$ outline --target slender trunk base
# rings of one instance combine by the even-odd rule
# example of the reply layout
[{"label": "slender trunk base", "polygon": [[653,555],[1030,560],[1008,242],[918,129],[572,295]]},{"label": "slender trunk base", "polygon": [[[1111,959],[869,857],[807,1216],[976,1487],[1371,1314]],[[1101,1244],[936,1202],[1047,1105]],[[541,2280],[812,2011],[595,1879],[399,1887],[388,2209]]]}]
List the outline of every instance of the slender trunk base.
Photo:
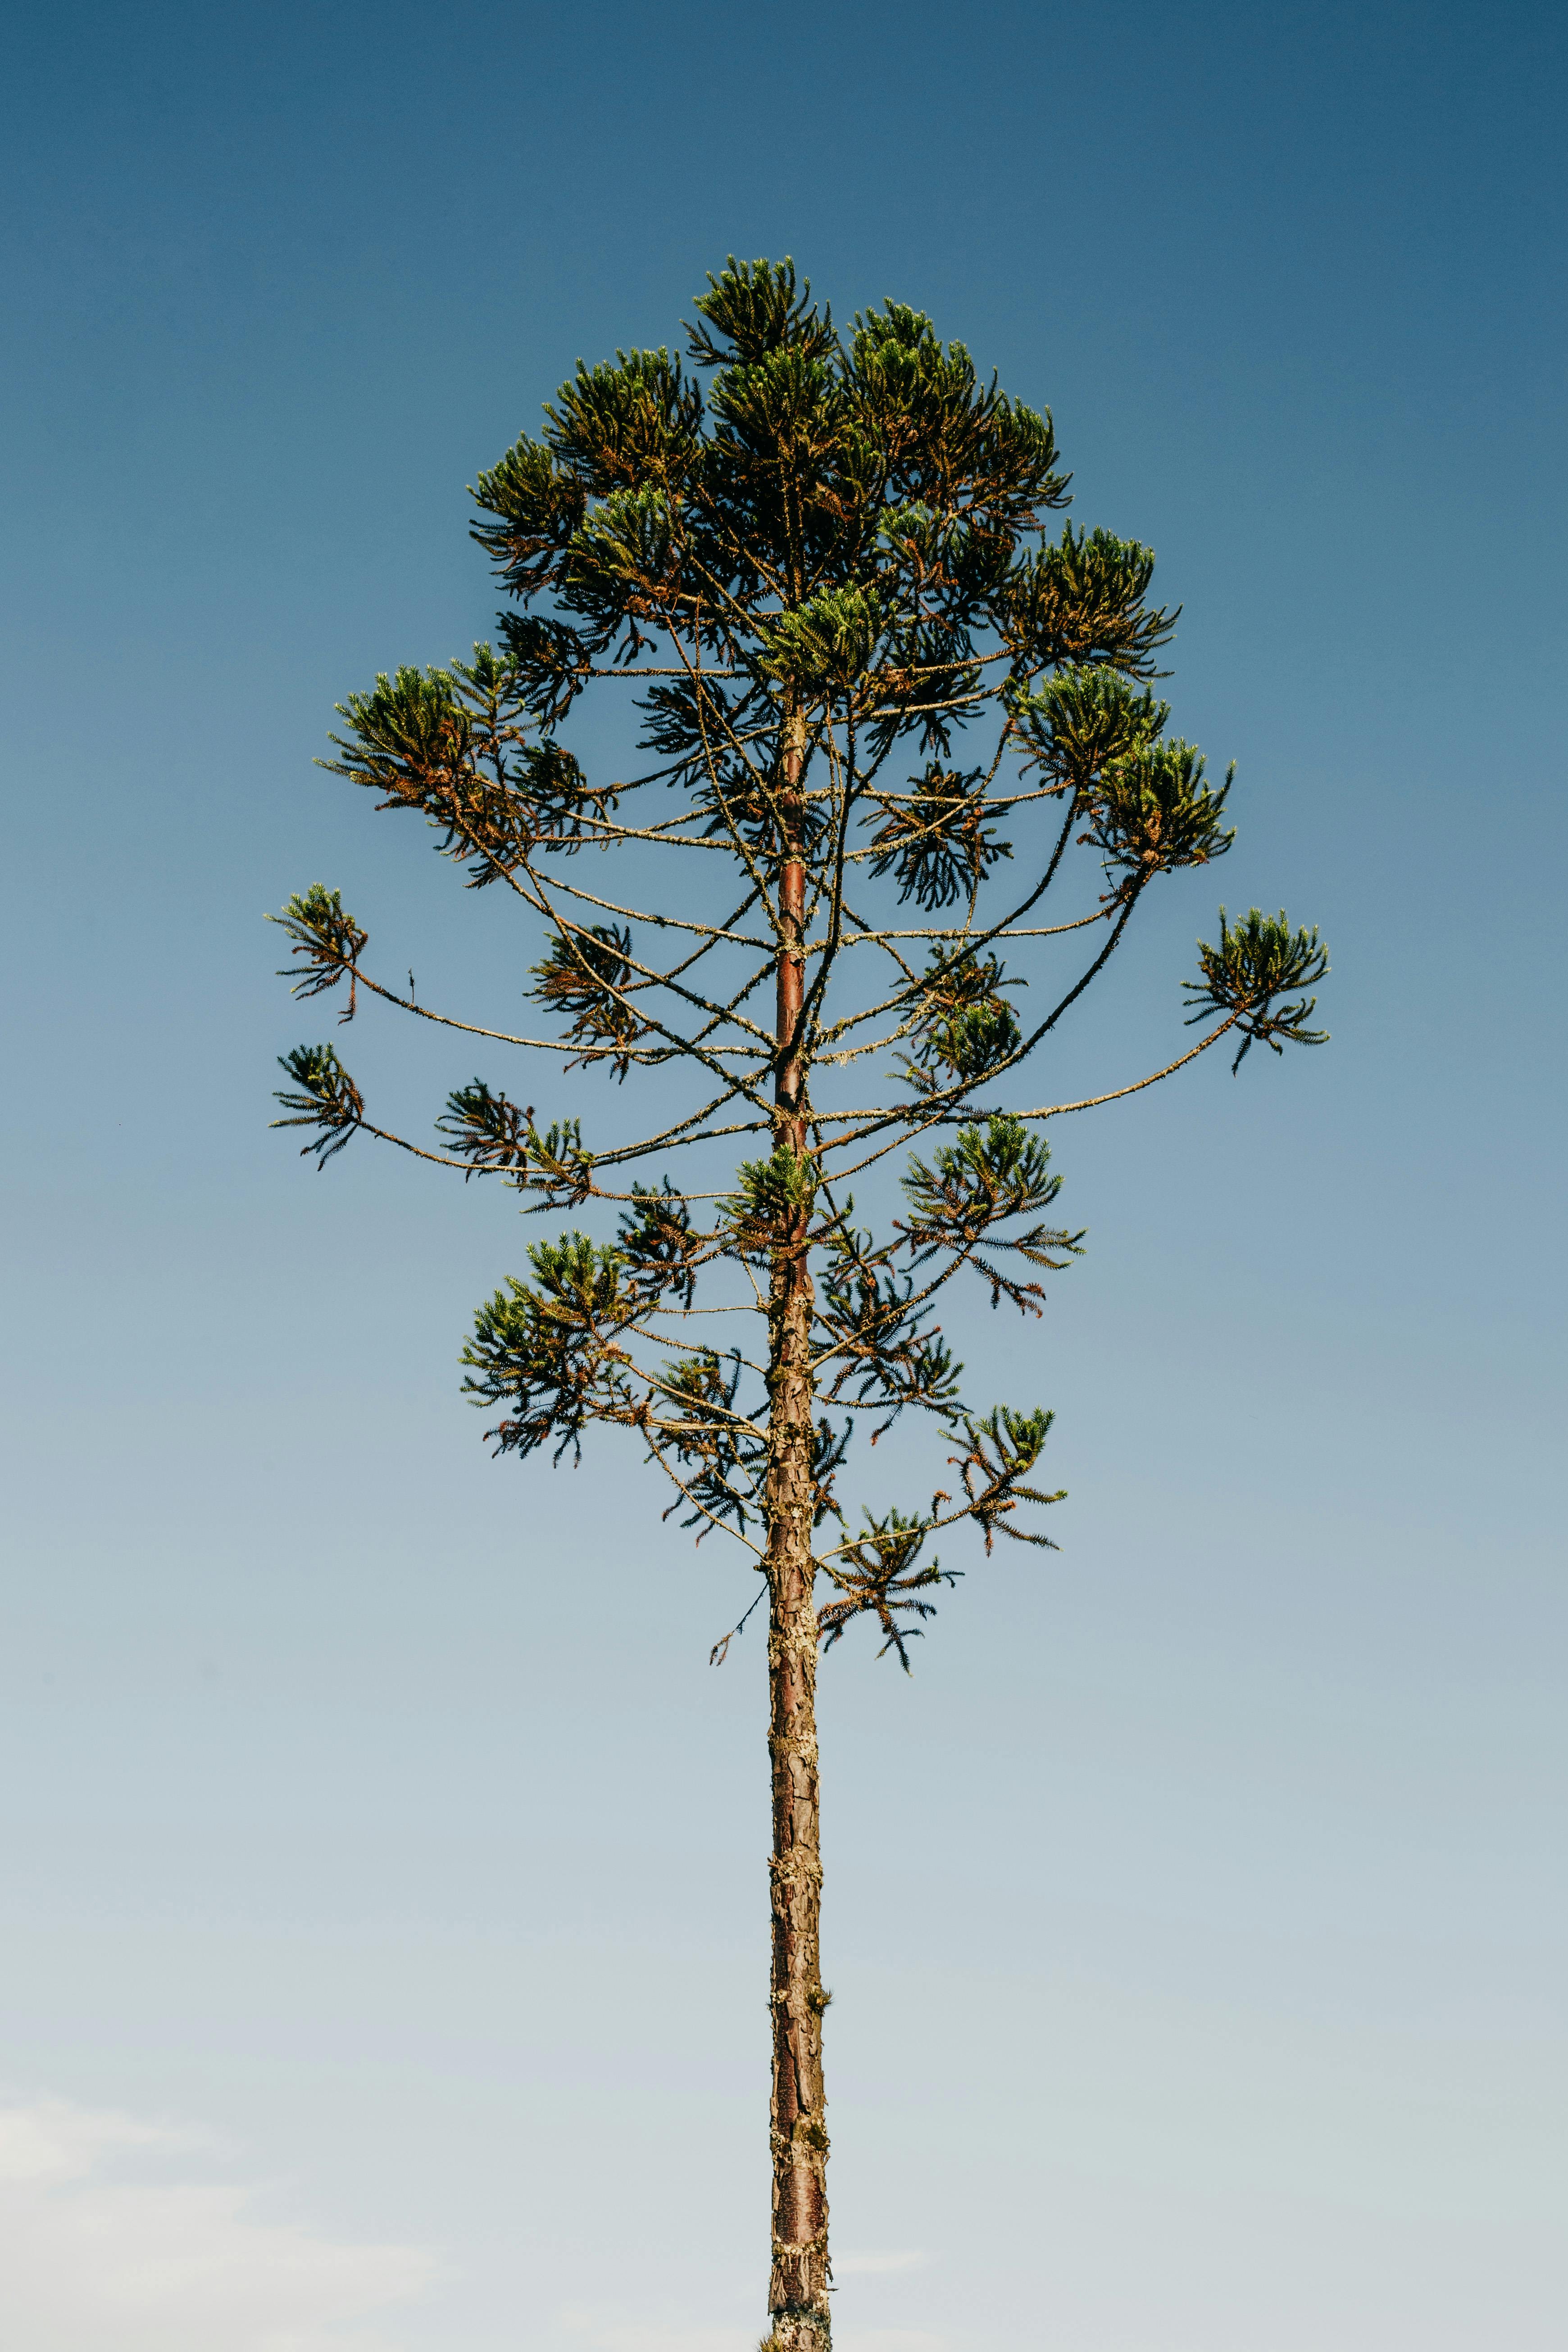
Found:
[{"label": "slender trunk base", "polygon": [[818,1636],[813,1593],[813,1419],[808,1353],[812,1292],[803,1255],[781,1253],[774,1270],[774,1388],[770,1429],[770,1733],[773,1839],[771,1866],[773,2064],[773,2261],[770,2296],[773,2352],[828,2352],[830,2337],[826,2168],[827,2151],[821,2024],[826,2001],[820,1977],[820,1809],[815,1696]]}]

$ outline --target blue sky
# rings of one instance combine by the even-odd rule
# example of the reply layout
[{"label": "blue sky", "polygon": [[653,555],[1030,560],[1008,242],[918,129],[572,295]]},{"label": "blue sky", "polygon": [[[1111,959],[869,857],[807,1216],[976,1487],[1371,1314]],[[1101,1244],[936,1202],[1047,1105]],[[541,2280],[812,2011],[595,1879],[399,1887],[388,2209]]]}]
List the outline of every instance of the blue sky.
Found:
[{"label": "blue sky", "polygon": [[[64,7],[8,19],[3,750],[8,811],[4,1892],[0,2246],[25,2247],[29,2352],[309,2351],[744,2352],[765,2286],[764,1769],[759,1643],[707,1669],[737,1573],[658,1523],[643,1474],[610,1451],[574,1473],[490,1463],[455,1388],[464,1324],[524,1240],[504,1201],[351,1150],[318,1181],[268,1127],[275,1055],[304,1034],[260,914],[322,877],[430,984],[495,995],[520,956],[420,845],[313,767],[335,700],[395,661],[442,659],[488,627],[494,604],[463,494],[582,356],[667,341],[724,254],[793,254],[840,314],[889,294],[917,303],[1058,425],[1082,519],[1149,541],[1176,601],[1175,725],[1239,772],[1226,898],[1321,923],[1334,956],[1324,1051],[1214,1070],[1058,1136],[1064,1207],[1091,1244],[1028,1331],[975,1314],[959,1338],[1005,1392],[1054,1404],[1061,1555],[969,1561],[908,1682],[850,1641],[824,1671],[834,2210],[844,2352],[1547,2352],[1568,2321],[1552,2237],[1564,2184],[1562,1171],[1563,29],[1546,7],[1303,8]],[[1179,1026],[1175,987],[1216,893],[1175,887],[1087,1036],[1084,1067],[1122,1069]],[[355,1060],[423,1099],[470,1071],[368,1033]]]}]

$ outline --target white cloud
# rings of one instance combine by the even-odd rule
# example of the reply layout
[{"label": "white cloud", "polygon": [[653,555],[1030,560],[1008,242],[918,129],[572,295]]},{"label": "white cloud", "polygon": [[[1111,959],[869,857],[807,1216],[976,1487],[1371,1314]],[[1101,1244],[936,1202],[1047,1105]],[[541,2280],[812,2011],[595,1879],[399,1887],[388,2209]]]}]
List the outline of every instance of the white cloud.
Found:
[{"label": "white cloud", "polygon": [[[6,2340],[31,2352],[350,2352],[343,2330],[415,2295],[433,2274],[436,2263],[424,2249],[335,2243],[291,2222],[267,2219],[256,2210],[256,2189],[209,2178],[216,2146],[207,2136],[49,2099],[0,2106],[0,2273],[5,2280]],[[384,2340],[354,2333],[353,2352],[391,2352]],[[145,2178],[152,2158],[161,2178]]]},{"label": "white cloud", "polygon": [[89,2174],[107,2153],[127,2148],[146,2149],[207,2144],[204,2136],[175,2132],[169,2127],[145,2124],[118,2113],[83,2109],[57,2099],[42,2099],[26,2105],[0,2105],[0,2192],[20,2185],[76,2179]]}]

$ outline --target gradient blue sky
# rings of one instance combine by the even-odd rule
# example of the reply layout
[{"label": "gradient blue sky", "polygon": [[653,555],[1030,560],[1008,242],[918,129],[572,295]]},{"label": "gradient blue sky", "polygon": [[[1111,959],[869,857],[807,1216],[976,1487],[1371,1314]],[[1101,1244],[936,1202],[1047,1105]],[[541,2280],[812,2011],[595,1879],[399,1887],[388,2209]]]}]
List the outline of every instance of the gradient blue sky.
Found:
[{"label": "gradient blue sky", "polygon": [[[321,877],[432,993],[514,988],[521,960],[411,829],[310,764],[344,690],[484,630],[494,604],[462,495],[570,369],[676,324],[726,253],[793,253],[837,310],[892,294],[924,307],[1021,397],[1051,405],[1080,518],[1152,542],[1184,606],[1172,690],[1181,730],[1240,765],[1230,904],[1321,924],[1334,1043],[1062,1130],[1063,1208],[1091,1229],[1026,1333],[979,1314],[967,1346],[1003,1393],[1057,1406],[1060,1555],[968,1561],[909,1683],[852,1641],[825,1675],[830,2051],[842,2352],[1557,2352],[1568,2039],[1562,1867],[1563,24],[1548,7],[125,6],[7,11],[4,174],[7,1455],[0,2248],[31,2352],[745,2352],[765,2284],[765,1837],[760,1643],[707,1668],[738,1572],[652,1524],[645,1475],[612,1453],[576,1474],[491,1464],[455,1393],[471,1307],[524,1237],[505,1202],[354,1148],[319,1181],[267,1129],[274,1055],[319,1025],[289,1009],[259,919]],[[1083,1068],[1117,1076],[1178,1034],[1175,982],[1215,892],[1175,887],[1085,1039]],[[469,1066],[356,1032],[355,1066],[426,1103]]]}]

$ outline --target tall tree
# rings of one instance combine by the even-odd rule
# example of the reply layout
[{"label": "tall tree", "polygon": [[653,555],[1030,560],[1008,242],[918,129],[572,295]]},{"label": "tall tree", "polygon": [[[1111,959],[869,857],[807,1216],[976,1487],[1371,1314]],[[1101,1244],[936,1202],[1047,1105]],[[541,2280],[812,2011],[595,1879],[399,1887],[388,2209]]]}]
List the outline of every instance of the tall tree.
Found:
[{"label": "tall tree", "polygon": [[[469,662],[400,670],[343,703],[332,768],[392,809],[421,811],[473,888],[502,887],[542,929],[531,993],[564,1035],[521,1036],[435,1012],[366,967],[367,933],[321,885],[288,903],[295,993],[361,995],[493,1046],[570,1056],[656,1104],[650,1132],[594,1137],[479,1076],[450,1092],[429,1144],[380,1126],[331,1044],[289,1053],[284,1113],[321,1166],[362,1131],[442,1166],[514,1187],[530,1210],[610,1210],[614,1238],[566,1231],[479,1308],[463,1360],[500,1453],[575,1457],[590,1423],[630,1431],[669,1482],[685,1524],[733,1539],[767,1601],[773,1822],[772,2352],[826,2352],[830,2339],[816,1686],[818,1654],[865,1615],[902,1664],[951,1570],[929,1549],[944,1528],[1047,1545],[1028,1514],[1060,1498],[1036,1482],[1052,1414],[967,1402],[932,1304],[962,1268],[1026,1316],[1083,1237],[1056,1224],[1046,1124],[1161,1081],[1217,1045],[1316,1043],[1310,991],[1327,966],[1317,935],[1254,910],[1200,948],[1186,1017],[1202,1034],[1162,1067],[1081,1099],[1028,1105],[1020,1077],[1107,965],[1155,880],[1223,855],[1230,776],[1216,789],[1150,685],[1176,616],[1149,603],[1152,553],[1106,533],[1047,521],[1068,499],[1050,418],[1005,395],[918,311],[890,301],[838,331],[789,264],[731,262],[696,301],[686,366],[662,348],[575,370],[544,418],[478,479],[474,531],[513,603]],[[931,1493],[848,1513],[841,1488],[857,1421],[885,1428],[907,1410],[926,1418],[945,1452]],[[562,739],[580,696],[631,692],[648,760],[637,775],[595,780]],[[879,1234],[859,1224],[849,1182],[903,1150],[896,1209]],[[1001,950],[1026,941],[1039,1013],[1024,1014]]]}]

